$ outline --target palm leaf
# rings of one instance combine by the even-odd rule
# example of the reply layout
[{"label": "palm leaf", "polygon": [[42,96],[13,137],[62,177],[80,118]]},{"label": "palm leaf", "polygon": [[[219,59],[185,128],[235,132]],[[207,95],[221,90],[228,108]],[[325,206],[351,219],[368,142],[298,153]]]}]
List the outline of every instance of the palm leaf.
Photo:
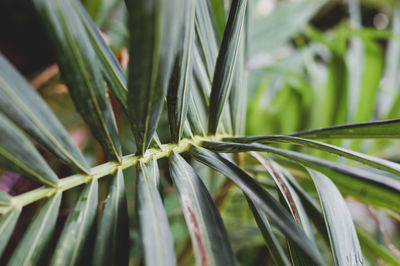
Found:
[{"label": "palm leaf", "polygon": [[10,119],[17,124],[33,138],[71,166],[83,172],[89,172],[89,167],[82,155],[74,144],[66,131],[50,109],[29,84],[6,60],[1,54],[0,56],[0,90],[1,94],[0,101],[0,111],[6,115]]},{"label": "palm leaf", "polygon": [[183,124],[186,118],[189,96],[189,91],[192,81],[192,53],[194,38],[194,24],[196,1],[188,0],[184,2],[184,14],[185,12],[180,38],[184,41],[179,44],[179,46],[175,61],[174,67],[168,89],[167,98],[168,118],[170,127],[171,137],[174,142],[178,143],[181,137],[182,133]]},{"label": "palm leaf", "polygon": [[1,256],[6,246],[8,241],[11,236],[13,231],[21,212],[21,208],[15,208],[14,210],[7,212],[9,213],[3,214],[0,218],[0,256]]},{"label": "palm leaf", "polygon": [[258,226],[264,238],[265,242],[276,265],[289,266],[291,265],[285,253],[273,232],[270,224],[264,212],[258,208],[256,206],[248,197],[246,197],[247,201],[255,219]]},{"label": "palm leaf", "polygon": [[1,132],[0,139],[0,166],[4,168],[18,172],[40,183],[55,187],[58,183],[58,179],[56,175],[41,156],[32,143],[23,133],[20,129],[4,116],[0,112],[0,128]]},{"label": "palm leaf", "polygon": [[336,265],[364,265],[364,260],[361,251],[355,228],[349,210],[348,210],[345,202],[340,193],[330,179],[324,175],[313,170],[308,170],[312,178],[317,189],[329,235],[332,251]]},{"label": "palm leaf", "polygon": [[58,215],[62,194],[59,192],[46,201],[35,216],[32,221],[19,244],[14,252],[7,265],[11,266],[30,265],[40,265],[41,260],[45,259],[45,251],[51,239],[53,231],[55,227]]},{"label": "palm leaf", "polygon": [[94,49],[97,56],[101,63],[101,70],[104,77],[109,87],[113,94],[126,111],[127,109],[127,78],[125,72],[111,50],[106,43],[95,23],[94,23],[85,9],[79,1],[73,1],[74,8],[81,18]]},{"label": "palm leaf", "polygon": [[76,203],[74,208],[69,215],[63,230],[56,246],[54,254],[51,261],[51,265],[75,265],[79,262],[89,238],[89,234],[95,221],[98,201],[98,183],[97,179],[93,179],[90,183],[86,185],[81,193],[77,203]]},{"label": "palm leaf", "polygon": [[156,160],[152,160],[147,167],[141,161],[138,170],[137,188],[138,206],[138,215],[140,226],[141,239],[144,250],[144,257],[146,265],[154,266],[163,265],[176,265],[176,260],[173,245],[173,241],[167,217],[161,198],[157,189],[157,185],[159,177],[157,162]]},{"label": "palm leaf", "polygon": [[164,100],[166,94],[176,52],[176,45],[180,27],[181,13],[175,13],[183,4],[183,0],[173,0],[168,2],[159,0],[126,0],[129,13],[129,23],[131,31],[130,52],[130,57],[135,63],[129,65],[128,104],[128,114],[138,149],[138,153],[143,154],[147,148],[156,130],[162,109]]},{"label": "palm leaf", "polygon": [[121,169],[118,169],[113,179],[110,191],[105,201],[101,215],[99,226],[98,225],[93,256],[93,264],[98,265],[127,265],[129,257],[129,225],[127,209],[127,204],[124,181],[124,177]]},{"label": "palm leaf", "polygon": [[77,109],[89,126],[93,134],[111,157],[120,162],[121,147],[118,138],[118,132],[113,112],[107,90],[102,77],[101,70],[98,63],[99,61],[88,37],[84,26],[79,16],[75,11],[71,1],[64,1],[40,0],[34,2],[36,8],[44,24],[48,31],[55,48],[61,71],[62,78],[66,82]]},{"label": "palm leaf", "polygon": [[334,154],[350,159],[357,161],[369,166],[392,173],[396,175],[400,175],[400,165],[396,163],[390,161],[365,154],[347,149],[332,145],[308,139],[288,136],[253,136],[255,137],[232,138],[226,138],[223,140],[242,143],[260,142],[263,143],[271,143],[280,142],[293,144],[325,151],[329,153]]},{"label": "palm leaf", "polygon": [[304,131],[292,134],[291,135],[305,138],[318,139],[361,139],[365,138],[369,139],[392,138],[400,138],[400,119],[394,119],[392,120],[385,120],[369,122],[362,123],[358,123],[336,126],[312,130]]},{"label": "palm leaf", "polygon": [[193,169],[180,155],[173,153],[170,158],[170,172],[178,192],[185,217],[186,223],[188,225],[197,260],[198,265],[237,265],[237,261],[221,217],[211,197],[203,183]]},{"label": "palm leaf", "polygon": [[5,192],[1,190],[0,191],[0,205],[9,205],[11,201],[11,196],[10,196]]},{"label": "palm leaf", "polygon": [[231,88],[233,75],[237,58],[237,54],[240,41],[246,8],[247,0],[234,0],[232,3],[230,13],[221,46],[219,52],[216,64],[213,80],[210,98],[209,124],[208,132],[215,135],[221,116],[222,112],[229,96]]},{"label": "palm leaf", "polygon": [[234,181],[241,189],[254,203],[258,207],[265,213],[288,238],[298,245],[310,260],[317,265],[321,265],[323,264],[321,256],[312,243],[305,234],[299,227],[289,213],[269,194],[251,177],[233,163],[220,155],[199,147],[192,146],[189,151],[192,156],[197,160],[222,173]]},{"label": "palm leaf", "polygon": [[208,142],[204,142],[202,146],[217,152],[235,152],[258,151],[263,151],[278,155],[285,158],[296,162],[320,172],[330,177],[343,193],[350,195],[376,207],[389,209],[400,213],[400,209],[397,203],[400,199],[400,182],[395,179],[366,171],[361,169],[349,167],[345,165],[331,162],[311,156],[292,151],[285,150],[260,144],[246,144],[230,143]]}]

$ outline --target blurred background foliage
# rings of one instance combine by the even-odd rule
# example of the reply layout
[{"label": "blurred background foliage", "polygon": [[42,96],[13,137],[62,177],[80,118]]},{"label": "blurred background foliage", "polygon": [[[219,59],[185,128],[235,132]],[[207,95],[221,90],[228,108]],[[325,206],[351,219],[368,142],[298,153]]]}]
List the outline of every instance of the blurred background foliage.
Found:
[{"label": "blurred background foliage", "polygon": [[[253,0],[249,2],[248,39],[248,110],[246,120],[246,135],[285,134],[303,130],[347,123],[396,118],[400,116],[400,3],[395,0],[350,0],[346,1],[302,0]],[[0,51],[31,81],[66,127],[91,164],[95,165],[108,160],[99,145],[90,135],[89,131],[74,109],[66,87],[60,81],[55,61],[38,20],[30,10],[30,1],[2,0],[0,6]],[[197,172],[201,175],[220,209],[239,260],[243,265],[270,265],[272,262],[243,196],[223,177],[216,179],[217,173],[197,163]],[[122,65],[126,67],[128,43],[127,14],[124,2],[120,0],[81,0],[103,33]],[[391,217],[349,199],[348,204],[359,230],[371,233],[379,243],[397,253],[400,246],[399,223],[400,217]],[[161,188],[164,201],[168,213],[180,264],[189,265],[194,262],[190,249],[190,242],[177,195],[171,184],[165,161],[161,160]],[[398,141],[352,141],[332,142],[338,145],[400,162],[400,147]],[[0,172],[0,188],[15,196],[31,189],[35,185],[13,173]],[[133,153],[136,147],[125,116],[114,104],[124,154]],[[135,197],[135,171],[132,167],[125,172],[129,209],[134,211]],[[275,189],[271,180],[257,164],[246,163],[245,167],[267,188]],[[57,228],[61,228],[62,223],[79,192],[78,188],[67,192],[63,199],[60,223]],[[158,131],[161,140],[167,140],[169,136],[167,117],[165,110]],[[49,162],[54,169],[66,169],[59,171],[65,177],[71,173],[60,161]],[[210,0],[215,11],[229,6],[228,0]],[[311,195],[313,187],[302,175],[293,171]],[[137,237],[134,229],[137,224],[131,212],[131,238],[133,246]],[[225,18],[216,17],[216,26],[222,34]],[[135,264],[141,251],[133,249],[130,263]],[[326,260],[332,262],[328,251],[329,247],[319,238],[322,248],[326,250]],[[23,229],[23,222],[8,248],[12,250],[13,242],[18,243],[18,231]],[[31,207],[26,209],[24,217],[28,222],[33,212]],[[107,179],[100,181],[104,198]],[[363,247],[367,240],[359,238]],[[379,261],[372,258],[373,262],[379,265]],[[328,156],[319,152],[314,155]],[[247,158],[235,158],[240,161]]]}]

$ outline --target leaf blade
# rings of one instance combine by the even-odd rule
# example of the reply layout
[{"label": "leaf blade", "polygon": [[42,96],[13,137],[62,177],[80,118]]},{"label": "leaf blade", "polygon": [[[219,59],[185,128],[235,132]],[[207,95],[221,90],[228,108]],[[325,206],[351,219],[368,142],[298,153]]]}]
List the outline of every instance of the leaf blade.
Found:
[{"label": "leaf blade", "polygon": [[0,89],[1,93],[0,102],[0,111],[4,113],[7,117],[26,131],[32,137],[54,154],[66,162],[71,166],[78,169],[83,172],[89,173],[89,168],[83,156],[72,141],[67,132],[44,101],[40,97],[23,77],[7,61],[0,53]]},{"label": "leaf blade", "polygon": [[214,74],[210,98],[209,123],[209,129],[208,130],[210,134],[215,134],[225,105],[227,101],[231,89],[233,73],[234,71],[237,58],[237,54],[244,22],[245,12],[247,4],[247,0],[234,0],[232,3],[230,12],[227,24],[217,60]]},{"label": "leaf blade", "polygon": [[11,170],[21,173],[30,178],[45,185],[56,187],[58,183],[58,179],[56,175],[39,153],[35,148],[30,140],[13,123],[0,113],[0,165],[5,168]]},{"label": "leaf blade", "polygon": [[22,239],[14,252],[7,265],[13,266],[24,265],[36,265],[42,258],[43,254],[51,239],[53,231],[55,227],[61,202],[62,192],[58,192],[47,200],[40,209],[29,226]]},{"label": "leaf blade", "polygon": [[222,219],[211,197],[203,183],[193,169],[179,154],[173,153],[170,157],[169,163],[170,167],[170,172],[178,192],[183,209],[186,222],[189,228],[193,245],[195,249],[196,258],[199,265],[238,265]]},{"label": "leaf blade", "polygon": [[144,250],[144,256],[146,265],[176,265],[176,260],[173,248],[173,242],[167,216],[159,193],[157,190],[157,181],[159,177],[157,162],[154,158],[147,167],[141,161],[138,170],[137,193],[138,197],[138,213],[139,217],[140,231],[142,238],[142,243]]},{"label": "leaf blade", "polygon": [[0,256],[1,256],[13,231],[19,217],[22,209],[21,208],[17,208],[7,213],[2,215],[0,218]]},{"label": "leaf blade", "polygon": [[200,147],[192,146],[189,151],[192,156],[197,160],[219,171],[234,181],[243,191],[248,197],[252,199],[257,206],[270,217],[270,218],[285,235],[297,244],[304,252],[309,259],[319,266],[324,264],[318,251],[314,247],[287,211],[269,194],[265,190],[259,186],[257,182],[249,176],[232,162],[217,154]]},{"label": "leaf blade", "polygon": [[85,237],[87,237],[95,221],[98,201],[98,183],[97,179],[93,179],[89,184],[85,185],[75,206],[69,215],[59,240],[58,241],[50,265],[67,265],[74,265],[79,262],[84,247],[86,243]]},{"label": "leaf blade", "polygon": [[124,265],[128,264],[129,256],[129,225],[127,207],[127,203],[125,191],[124,177],[121,169],[118,169],[116,174],[113,176],[113,180],[111,186],[110,191],[104,204],[96,236],[94,251],[92,260],[94,265]]},{"label": "leaf blade", "polygon": [[307,169],[314,182],[317,189],[329,235],[330,239],[331,247],[336,265],[342,265],[346,264],[353,265],[363,265],[364,261],[357,235],[350,213],[343,198],[338,190],[330,179],[324,175],[316,171],[309,169]]}]

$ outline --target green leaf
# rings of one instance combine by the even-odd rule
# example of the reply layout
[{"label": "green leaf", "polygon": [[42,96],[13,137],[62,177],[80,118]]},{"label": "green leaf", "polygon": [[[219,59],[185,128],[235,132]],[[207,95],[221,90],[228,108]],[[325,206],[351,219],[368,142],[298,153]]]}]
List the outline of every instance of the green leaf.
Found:
[{"label": "green leaf", "polygon": [[110,191],[105,201],[101,215],[100,222],[97,231],[93,256],[93,265],[127,265],[129,258],[129,225],[124,181],[124,177],[121,169],[118,169],[113,179]]},{"label": "green leaf", "polygon": [[254,136],[252,137],[230,138],[224,138],[224,140],[233,142],[246,143],[256,142],[267,143],[269,142],[272,143],[280,142],[293,144],[320,150],[333,154],[357,161],[369,166],[392,173],[400,177],[400,165],[396,163],[383,159],[354,151],[336,146],[312,140],[302,138],[287,136]]},{"label": "green leaf", "polygon": [[126,111],[127,109],[127,78],[125,72],[122,68],[111,49],[109,48],[96,25],[91,18],[82,5],[79,1],[73,1],[72,3],[76,11],[81,18],[81,20],[84,25],[92,45],[97,56],[101,63],[101,70],[104,77],[109,87],[113,94]]},{"label": "green leaf", "polygon": [[217,59],[213,80],[210,98],[210,105],[208,131],[211,134],[215,134],[225,105],[228,99],[231,88],[235,66],[237,59],[238,49],[242,32],[246,10],[247,0],[233,0],[226,28],[225,27],[224,35]]},{"label": "green leaf", "polygon": [[166,212],[163,205],[160,195],[157,189],[157,180],[159,179],[159,175],[157,162],[154,158],[147,167],[141,161],[138,170],[137,190],[138,200],[138,214],[140,226],[140,231],[142,243],[144,250],[144,254],[145,264],[151,266],[176,265],[176,260],[174,250],[173,240],[170,229]]},{"label": "green leaf", "polygon": [[391,120],[385,120],[369,122],[362,123],[358,123],[336,126],[319,129],[304,131],[292,134],[290,135],[301,137],[315,139],[361,139],[365,138],[369,139],[390,138],[400,138],[400,119],[395,119]]},{"label": "green leaf", "polygon": [[381,244],[371,237],[369,233],[365,232],[364,230],[359,227],[356,226],[357,233],[359,241],[360,241],[361,249],[365,257],[369,258],[370,260],[375,261],[379,259],[383,261],[384,265],[399,265],[400,263],[400,259],[395,256],[390,250]]},{"label": "green leaf", "polygon": [[58,179],[56,175],[41,156],[32,143],[23,133],[19,128],[18,128],[0,112],[0,166],[7,169],[23,174],[32,179],[43,184],[55,187],[58,183]]},{"label": "green leaf", "polygon": [[[229,113],[231,118],[232,126],[233,131],[235,135],[242,135],[244,131],[246,118],[248,93],[247,82],[246,56],[245,47],[245,34],[241,34],[238,55],[234,76],[234,80],[231,91],[229,97],[229,106],[230,108]],[[242,27],[242,31],[244,31],[246,27]]]},{"label": "green leaf", "polygon": [[180,10],[184,4],[184,0],[172,0],[168,1],[156,0],[126,0],[129,13],[130,41],[130,58],[134,63],[129,64],[128,101],[128,115],[131,122],[132,131],[134,133],[139,154],[143,154],[147,148],[156,130],[163,106],[164,98],[166,96],[168,85],[173,68],[181,22],[182,12],[176,12],[176,10]]},{"label": "green leaf", "polygon": [[25,131],[38,142],[71,166],[87,173],[89,172],[89,167],[80,152],[72,141],[65,129],[47,105],[24,78],[11,66],[4,57],[0,53],[0,90],[1,94],[0,101],[0,111]]},{"label": "green leaf", "polygon": [[275,236],[273,232],[270,224],[266,216],[263,211],[262,211],[257,207],[255,205],[247,196],[246,198],[255,219],[258,226],[265,240],[268,249],[276,265],[289,266],[291,265],[286,255],[279,242]]},{"label": "green leaf", "polygon": [[196,82],[192,82],[192,86],[190,90],[187,118],[190,124],[191,129],[196,135],[205,136],[207,135],[206,127],[207,125],[207,116],[208,106]]},{"label": "green leaf", "polygon": [[205,186],[193,169],[180,155],[173,152],[169,161],[171,176],[177,189],[185,218],[193,244],[198,265],[238,265],[226,230],[219,212]]},{"label": "green leaf", "polygon": [[7,244],[9,239],[11,236],[20,214],[22,209],[21,208],[17,208],[4,214],[0,217],[0,258]]},{"label": "green leaf", "polygon": [[238,185],[249,198],[253,201],[255,205],[268,215],[268,216],[284,234],[301,248],[309,259],[319,266],[324,264],[318,251],[304,233],[299,227],[289,213],[268,193],[251,177],[248,175],[235,164],[218,154],[196,146],[192,146],[189,151],[192,156],[197,160],[222,173],[228,177]]},{"label": "green leaf", "polygon": [[[299,226],[303,229],[307,236],[312,242],[317,249],[314,237],[312,228],[310,222],[300,199],[289,183],[286,179],[287,172],[277,164],[271,160],[268,161],[257,153],[253,152],[250,154],[254,157],[262,164],[274,181],[278,189],[279,197],[284,206],[288,209]],[[289,240],[288,241],[288,246],[290,253],[293,265],[309,265],[313,263],[301,252],[296,244]]]},{"label": "green leaf", "polygon": [[251,32],[250,42],[251,54],[256,54],[263,51],[270,51],[277,48],[289,40],[294,35],[302,29],[326,2],[325,0],[321,1],[313,0],[299,0],[301,1],[288,2],[284,2],[278,5],[278,6],[273,12],[266,16],[255,17],[254,28]]},{"label": "green leaf", "polygon": [[7,265],[11,266],[32,265],[39,265],[45,258],[45,251],[52,237],[52,234],[55,227],[58,215],[62,194],[61,192],[58,192],[50,198],[42,205],[32,221],[19,244],[14,252]]},{"label": "green leaf", "polygon": [[0,205],[9,205],[11,200],[11,196],[7,193],[1,190],[0,191]]},{"label": "green leaf", "polygon": [[206,0],[197,0],[196,7],[196,29],[197,37],[198,49],[204,60],[195,60],[195,62],[204,62],[209,79],[211,79],[215,69],[215,64],[218,52],[218,47],[217,36],[215,30],[213,16],[209,13],[213,11],[211,11],[210,2]]},{"label": "green leaf", "polygon": [[260,144],[247,144],[229,143],[207,142],[203,142],[202,146],[217,152],[233,152],[262,151],[272,153],[296,162],[320,172],[331,178],[334,183],[344,194],[352,196],[374,206],[381,208],[386,208],[394,211],[400,214],[400,206],[395,202],[400,202],[400,182],[394,179],[364,170],[350,167],[338,163],[334,163],[311,156],[292,151],[285,150]]},{"label": "green leaf", "polygon": [[322,174],[314,170],[308,169],[309,174],[312,178],[317,189],[327,227],[332,251],[334,259],[336,265],[364,265],[364,260],[361,251],[355,228],[349,211],[343,198],[338,190],[329,178]]},{"label": "green leaf", "polygon": [[70,213],[68,217],[63,230],[56,246],[55,251],[50,264],[53,265],[76,265],[84,254],[84,250],[89,238],[89,234],[95,221],[97,211],[98,199],[98,182],[95,177],[91,182],[84,187],[74,208]]},{"label": "green leaf", "polygon": [[72,1],[52,0],[39,0],[34,2],[36,8],[43,22],[54,45],[61,72],[61,76],[67,85],[75,104],[75,107],[89,126],[93,134],[109,155],[115,160],[120,161],[121,148],[118,138],[118,132],[115,119],[109,97],[102,75],[98,58],[91,44],[90,39],[87,35],[86,30],[79,15],[75,12]]},{"label": "green leaf", "polygon": [[184,17],[182,25],[181,33],[179,38],[183,40],[178,45],[178,51],[175,60],[174,69],[169,84],[167,96],[167,103],[169,124],[170,126],[171,137],[174,142],[178,143],[182,135],[183,122],[185,121],[188,107],[189,92],[192,81],[192,53],[194,38],[194,24],[196,1],[192,0],[186,0],[183,7]]}]

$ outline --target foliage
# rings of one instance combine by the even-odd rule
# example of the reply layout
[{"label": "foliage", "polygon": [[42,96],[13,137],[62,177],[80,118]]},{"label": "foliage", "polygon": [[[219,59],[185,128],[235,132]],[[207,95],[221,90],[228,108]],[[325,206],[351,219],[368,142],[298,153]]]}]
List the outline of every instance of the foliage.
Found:
[{"label": "foliage", "polygon": [[[313,17],[336,4],[328,1],[304,0],[280,3],[269,15],[260,14],[260,0],[163,0],[87,1],[33,0],[32,8],[46,31],[61,74],[48,80],[36,91],[4,56],[0,54],[0,168],[20,174],[39,186],[14,196],[0,190],[0,263],[11,265],[141,265],[190,265],[228,265],[272,263],[279,265],[400,265],[396,248],[389,241],[399,241],[398,235],[382,241],[356,221],[346,203],[357,201],[396,224],[400,216],[400,166],[397,162],[400,120],[396,119],[400,97],[398,91],[399,55],[400,7],[389,2],[381,4],[393,7],[393,31],[362,27],[359,1],[349,1],[350,21],[338,23],[326,33],[309,23]],[[88,128],[94,137],[83,136],[89,144],[81,151],[69,135],[59,106],[53,106],[46,93],[66,84],[69,98],[82,120],[75,118],[81,128]],[[129,47],[130,62],[127,73],[116,57],[115,48]],[[22,222],[29,225],[20,238],[15,236]],[[112,37],[111,49],[99,28]],[[378,41],[388,42],[386,52]]]}]

